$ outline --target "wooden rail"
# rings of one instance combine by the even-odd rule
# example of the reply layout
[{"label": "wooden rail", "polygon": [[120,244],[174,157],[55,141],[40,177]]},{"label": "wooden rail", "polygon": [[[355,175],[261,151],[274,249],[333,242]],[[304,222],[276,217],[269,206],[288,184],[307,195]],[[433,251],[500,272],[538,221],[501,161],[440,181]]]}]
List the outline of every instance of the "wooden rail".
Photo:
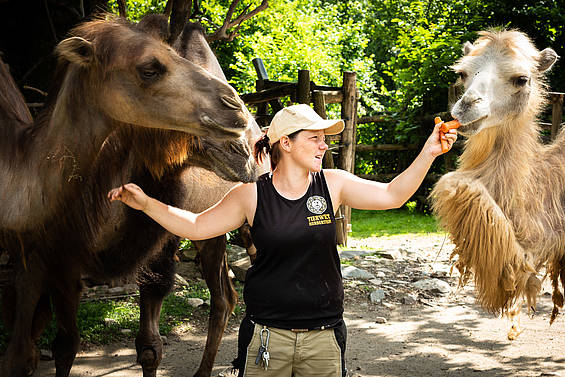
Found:
[{"label": "wooden rail", "polygon": [[549,93],[551,99],[552,107],[552,111],[551,134],[551,138],[554,140],[562,125],[563,105],[565,93],[553,92]]}]

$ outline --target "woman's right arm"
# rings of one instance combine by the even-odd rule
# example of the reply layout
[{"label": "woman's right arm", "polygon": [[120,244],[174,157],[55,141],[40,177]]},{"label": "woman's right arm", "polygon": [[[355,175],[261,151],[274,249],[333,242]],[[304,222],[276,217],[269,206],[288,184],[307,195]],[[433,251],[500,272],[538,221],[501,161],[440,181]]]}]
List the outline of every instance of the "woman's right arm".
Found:
[{"label": "woman's right arm", "polygon": [[108,198],[112,201],[118,200],[135,209],[141,210],[173,234],[193,240],[209,239],[226,233],[240,227],[247,219],[253,199],[256,195],[254,184],[238,184],[229,191],[220,202],[205,211],[198,214],[168,205],[148,196],[136,184],[129,183],[109,191]]}]

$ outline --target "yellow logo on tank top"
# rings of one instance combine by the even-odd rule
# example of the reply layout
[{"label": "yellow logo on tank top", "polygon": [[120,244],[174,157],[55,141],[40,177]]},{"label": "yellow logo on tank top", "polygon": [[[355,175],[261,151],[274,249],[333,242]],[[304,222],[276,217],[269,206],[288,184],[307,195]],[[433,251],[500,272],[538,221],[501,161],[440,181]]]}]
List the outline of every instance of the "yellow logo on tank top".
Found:
[{"label": "yellow logo on tank top", "polygon": [[332,223],[332,221],[329,213],[325,214],[307,217],[309,227],[310,226],[328,224]]}]

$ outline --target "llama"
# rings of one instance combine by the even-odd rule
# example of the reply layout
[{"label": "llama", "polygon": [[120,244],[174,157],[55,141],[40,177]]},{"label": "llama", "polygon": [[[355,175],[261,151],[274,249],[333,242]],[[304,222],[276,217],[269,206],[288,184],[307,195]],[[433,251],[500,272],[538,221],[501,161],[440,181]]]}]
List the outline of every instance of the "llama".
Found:
[{"label": "llama", "polygon": [[543,75],[557,60],[557,54],[549,47],[540,52],[525,34],[515,30],[505,31],[483,31],[473,45],[468,42],[463,47],[464,56],[453,66],[466,90],[450,112],[462,124],[458,131],[467,138],[458,169],[443,176],[436,184],[431,194],[432,207],[442,226],[448,231],[455,246],[452,257],[456,266],[461,273],[460,283],[465,284],[473,274],[480,303],[488,312],[513,314],[511,309],[519,304],[521,297],[526,297],[529,308],[534,308],[541,284],[538,274],[544,266],[550,275],[553,286],[553,311],[549,322],[553,322],[563,301],[558,278],[563,286],[565,275],[565,133],[561,133],[552,145],[542,145],[536,119],[546,102],[546,86]]}]

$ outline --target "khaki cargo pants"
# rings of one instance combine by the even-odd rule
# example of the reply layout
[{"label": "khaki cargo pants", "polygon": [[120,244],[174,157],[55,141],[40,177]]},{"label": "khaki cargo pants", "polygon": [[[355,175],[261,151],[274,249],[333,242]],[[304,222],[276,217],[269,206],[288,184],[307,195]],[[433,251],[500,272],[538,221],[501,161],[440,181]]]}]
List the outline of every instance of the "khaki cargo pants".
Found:
[{"label": "khaki cargo pants", "polygon": [[269,327],[270,335],[268,349],[270,358],[267,370],[264,369],[261,363],[255,364],[261,342],[260,333],[263,326],[255,324],[252,340],[247,349],[247,356],[243,376],[280,377],[308,377],[315,376],[342,377],[342,353],[333,329],[304,331],[302,332]]}]

